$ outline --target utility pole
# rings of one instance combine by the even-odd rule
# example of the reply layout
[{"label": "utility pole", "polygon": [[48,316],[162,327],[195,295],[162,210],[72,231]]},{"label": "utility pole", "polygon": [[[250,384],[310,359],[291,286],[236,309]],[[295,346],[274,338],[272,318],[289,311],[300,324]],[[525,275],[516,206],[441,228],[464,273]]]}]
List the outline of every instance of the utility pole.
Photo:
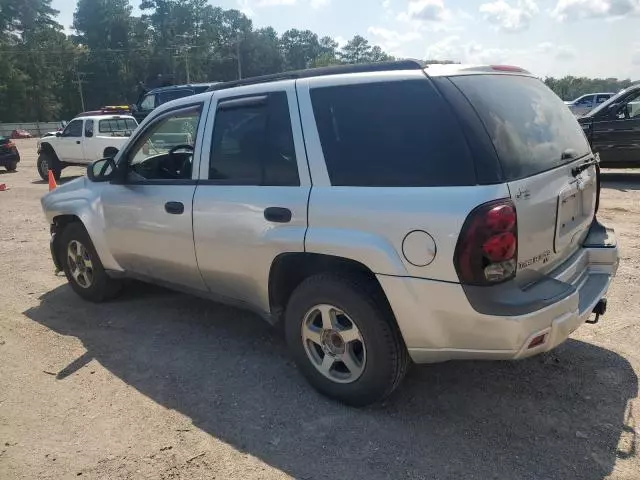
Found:
[{"label": "utility pole", "polygon": [[186,76],[186,80],[187,84],[190,84],[190,77],[189,58],[189,47],[185,47],[185,60]]},{"label": "utility pole", "polygon": [[242,79],[242,66],[240,50],[240,37],[238,34],[236,45],[237,64],[238,72],[238,79]]},{"label": "utility pole", "polygon": [[180,34],[175,36],[184,39],[185,44],[177,49],[176,53],[178,53],[178,50],[183,50],[186,74],[186,83],[189,84],[190,82],[190,74],[189,55],[189,51],[191,47],[187,44],[189,36],[185,34]]},{"label": "utility pole", "polygon": [[77,62],[74,62],[74,68],[76,79],[77,80],[73,82],[78,85],[79,94],[81,102],[82,112],[86,111],[83,93],[82,83],[86,83],[80,76],[85,74],[83,72],[79,72],[77,66]]}]

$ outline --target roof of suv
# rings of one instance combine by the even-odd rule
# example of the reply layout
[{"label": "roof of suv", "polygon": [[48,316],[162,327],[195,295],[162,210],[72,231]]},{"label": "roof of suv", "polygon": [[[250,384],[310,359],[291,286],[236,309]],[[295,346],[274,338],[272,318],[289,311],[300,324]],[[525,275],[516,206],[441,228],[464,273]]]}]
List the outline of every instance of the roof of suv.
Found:
[{"label": "roof of suv", "polygon": [[178,89],[195,88],[202,88],[204,89],[209,88],[215,85],[220,82],[207,82],[205,83],[194,83],[177,85],[173,85],[154,88],[145,93],[147,94],[164,92]]},{"label": "roof of suv", "polygon": [[296,79],[355,73],[364,73],[407,70],[423,70],[430,76],[443,76],[488,73],[503,73],[525,75],[531,75],[529,72],[519,67],[507,65],[476,65],[454,64],[427,64],[423,62],[409,59],[396,61],[361,64],[340,65],[285,72],[276,74],[253,77],[232,81],[215,83],[208,88],[208,92],[256,84],[273,82],[281,80]]}]

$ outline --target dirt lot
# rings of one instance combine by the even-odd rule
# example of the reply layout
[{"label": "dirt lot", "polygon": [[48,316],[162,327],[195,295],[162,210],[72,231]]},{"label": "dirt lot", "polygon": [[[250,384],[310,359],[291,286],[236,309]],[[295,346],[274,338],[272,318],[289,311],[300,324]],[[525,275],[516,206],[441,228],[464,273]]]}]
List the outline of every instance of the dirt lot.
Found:
[{"label": "dirt lot", "polygon": [[[72,478],[127,479],[268,479],[283,478],[318,479],[366,478],[371,479],[564,479],[640,479],[638,375],[640,368],[640,173],[607,171],[600,218],[617,229],[623,260],[609,297],[609,312],[599,324],[582,326],[567,343],[548,355],[518,362],[459,362],[413,368],[397,393],[383,406],[361,410],[346,408],[318,396],[306,384],[288,358],[281,336],[252,314],[136,283],[116,302],[98,306],[82,302],[53,271],[48,248],[48,228],[38,200],[48,187],[37,178],[35,141],[19,141],[23,160],[16,174],[0,173],[0,182],[11,188],[0,196],[0,479],[59,479]],[[82,174],[82,169],[65,170],[64,177]]]}]

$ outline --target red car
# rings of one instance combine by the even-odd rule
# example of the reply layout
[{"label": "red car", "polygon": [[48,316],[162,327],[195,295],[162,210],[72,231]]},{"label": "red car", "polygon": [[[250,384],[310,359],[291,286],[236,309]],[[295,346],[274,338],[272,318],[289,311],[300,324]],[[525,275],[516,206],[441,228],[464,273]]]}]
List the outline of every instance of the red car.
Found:
[{"label": "red car", "polygon": [[11,132],[11,138],[14,139],[19,139],[32,138],[32,136],[28,131],[21,129],[16,129]]}]

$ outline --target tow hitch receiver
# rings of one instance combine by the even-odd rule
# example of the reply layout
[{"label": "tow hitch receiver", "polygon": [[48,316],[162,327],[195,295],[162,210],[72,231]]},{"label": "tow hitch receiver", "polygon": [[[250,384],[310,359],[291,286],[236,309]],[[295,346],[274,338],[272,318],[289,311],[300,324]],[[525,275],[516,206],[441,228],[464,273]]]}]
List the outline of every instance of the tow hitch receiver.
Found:
[{"label": "tow hitch receiver", "polygon": [[606,314],[607,302],[606,298],[601,298],[595,306],[592,311],[595,315],[595,319],[591,320],[586,320],[586,323],[590,324],[594,324],[598,323],[599,319],[600,316]]}]

